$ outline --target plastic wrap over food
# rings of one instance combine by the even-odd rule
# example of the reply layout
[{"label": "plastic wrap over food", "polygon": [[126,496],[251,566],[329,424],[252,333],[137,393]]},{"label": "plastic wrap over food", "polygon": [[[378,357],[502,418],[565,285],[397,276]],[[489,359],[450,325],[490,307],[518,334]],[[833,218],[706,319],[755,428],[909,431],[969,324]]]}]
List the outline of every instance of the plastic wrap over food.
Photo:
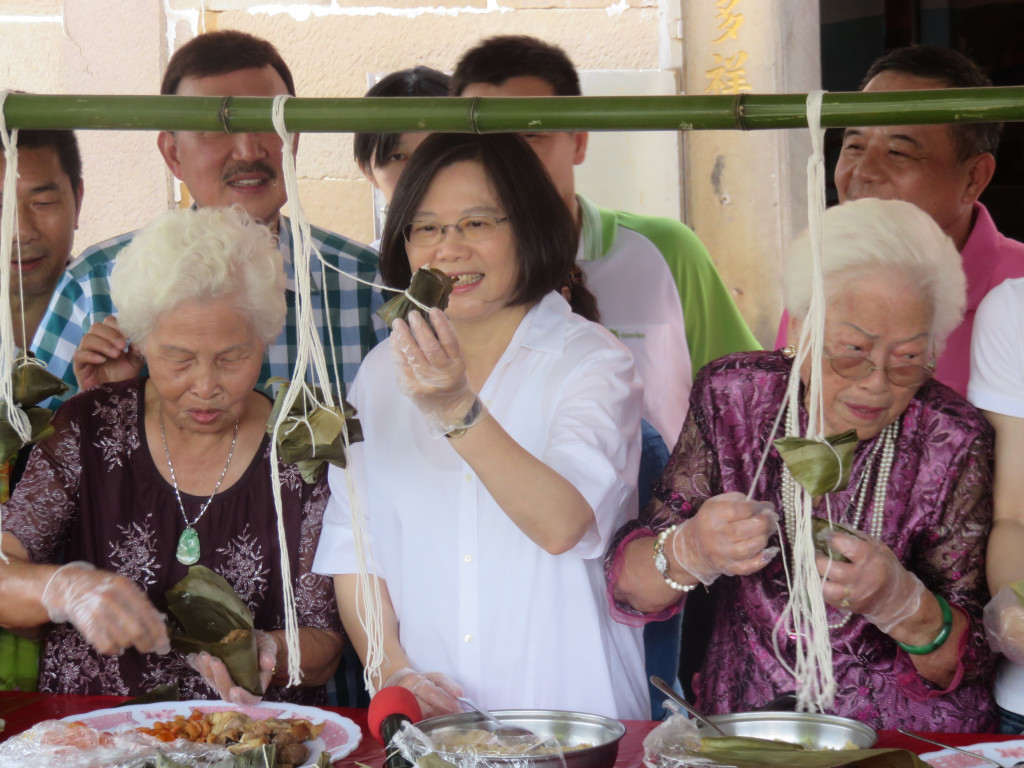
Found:
[{"label": "plastic wrap over food", "polygon": [[687,766],[716,766],[717,762],[691,754],[700,750],[701,739],[697,731],[696,723],[680,711],[674,702],[668,701],[664,705],[673,712],[670,716],[648,734],[643,741],[644,756],[643,761],[648,768],[683,768]]},{"label": "plastic wrap over food", "polygon": [[388,749],[399,751],[405,759],[421,768],[532,768],[542,763],[545,768],[566,768],[563,747],[555,737],[538,735],[525,736],[498,734],[479,728],[450,727],[436,729],[428,736],[411,724],[407,723],[393,738]]},{"label": "plastic wrap over food", "polygon": [[195,744],[183,741],[160,743],[151,737],[132,731],[117,733],[102,732],[81,724],[57,720],[47,720],[39,723],[24,733],[12,737],[0,745],[0,768],[35,768],[48,765],[63,768],[137,768],[147,765],[157,765],[158,751],[172,763],[161,761],[163,765],[211,766],[230,755],[226,748],[217,745]]}]

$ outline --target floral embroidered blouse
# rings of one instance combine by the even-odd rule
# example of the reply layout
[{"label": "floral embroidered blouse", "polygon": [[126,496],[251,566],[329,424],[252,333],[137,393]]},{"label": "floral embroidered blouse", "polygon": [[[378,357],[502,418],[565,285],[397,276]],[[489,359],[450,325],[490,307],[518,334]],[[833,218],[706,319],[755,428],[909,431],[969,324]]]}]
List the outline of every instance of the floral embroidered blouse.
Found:
[{"label": "floral embroidered blouse", "polygon": [[[968,401],[934,380],[921,387],[902,416],[880,538],[923,583],[969,617],[970,627],[961,640],[957,670],[950,686],[944,690],[918,675],[908,655],[889,637],[856,613],[831,635],[837,692],[832,713],[857,719],[876,727],[942,732],[985,732],[994,726],[991,687],[994,661],[981,624],[981,609],[988,598],[983,558],[992,516],[992,430]],[[679,441],[640,518],[621,527],[606,559],[606,577],[612,586],[622,566],[621,547],[633,538],[652,535],[696,514],[705,499],[728,491],[748,492],[785,394],[791,363],[778,352],[729,354],[701,370],[692,391],[690,410]],[[705,661],[694,682],[699,708],[709,713],[751,710],[797,685],[776,658],[772,640],[773,627],[789,600],[782,560],[778,557],[751,577],[720,577],[713,586],[716,609]],[[848,525],[854,509],[852,495],[877,438],[859,443],[848,490],[830,495],[833,518]],[[781,515],[782,459],[773,447],[751,497],[772,502]],[[646,616],[611,598],[613,614],[621,621],[634,624],[667,617],[680,607]],[[784,628],[779,633],[780,650],[793,665],[793,643]],[[844,613],[829,607],[829,623],[839,624]],[[873,498],[875,476],[869,477],[868,498]],[[866,528],[871,516],[867,511],[861,528]]]},{"label": "floral embroidered blouse", "polygon": [[[177,541],[185,526],[172,486],[161,477],[146,444],[143,401],[144,379],[96,387],[69,400],[54,415],[55,434],[35,446],[23,477],[3,511],[2,530],[16,537],[35,563],[84,561],[134,580],[161,612],[167,612],[165,592],[188,572],[175,558]],[[256,628],[270,631],[284,628],[282,584],[270,468],[270,441],[266,436],[242,479],[217,495],[196,525],[202,549],[199,562],[223,575],[253,612]],[[162,656],[127,650],[121,657],[96,654],[71,623],[52,624],[46,634],[40,664],[40,691],[63,693],[139,695],[162,683],[178,683],[182,700],[219,698],[176,650]],[[341,632],[331,579],[310,572],[329,491],[325,476],[314,485],[305,484],[296,468],[281,463],[282,499],[299,625]],[[312,704],[327,703],[324,687],[269,688],[266,699]],[[181,494],[187,515],[194,521],[205,498]]]}]

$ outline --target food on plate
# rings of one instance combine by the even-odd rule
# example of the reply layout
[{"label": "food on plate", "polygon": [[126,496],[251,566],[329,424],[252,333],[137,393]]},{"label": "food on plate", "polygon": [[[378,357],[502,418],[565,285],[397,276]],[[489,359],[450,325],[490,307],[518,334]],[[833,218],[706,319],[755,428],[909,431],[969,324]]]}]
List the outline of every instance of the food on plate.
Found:
[{"label": "food on plate", "polygon": [[591,748],[593,744],[584,742],[576,743],[566,743],[556,737],[499,737],[492,731],[476,728],[449,727],[435,730],[429,734],[436,751],[449,754],[470,753],[484,757],[496,757],[511,756],[528,753],[532,756],[576,751]]},{"label": "food on plate", "polygon": [[306,762],[309,752],[304,742],[316,739],[324,728],[325,723],[315,724],[308,720],[299,718],[272,718],[254,720],[242,712],[228,710],[205,713],[195,708],[189,717],[179,715],[170,721],[157,721],[152,726],[135,729],[164,742],[170,742],[179,739],[200,743],[223,745],[233,754],[239,754],[270,744],[275,745],[277,753],[277,766],[300,765]]}]

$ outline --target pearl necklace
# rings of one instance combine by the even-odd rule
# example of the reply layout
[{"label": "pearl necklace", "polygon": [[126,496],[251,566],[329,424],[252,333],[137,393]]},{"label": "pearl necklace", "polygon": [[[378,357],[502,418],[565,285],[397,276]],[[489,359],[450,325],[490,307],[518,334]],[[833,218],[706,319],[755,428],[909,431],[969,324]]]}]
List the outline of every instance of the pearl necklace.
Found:
[{"label": "pearl necklace", "polygon": [[[884,509],[895,452],[895,447],[900,425],[895,421],[886,426],[879,435],[870,453],[862,465],[862,470],[853,499],[854,511],[849,527],[862,530],[865,512],[869,474],[877,474],[869,522],[866,531],[872,539],[880,539],[884,522]],[[783,462],[782,493],[785,526],[788,539],[792,542],[796,531],[796,509],[797,483],[787,467]],[[799,434],[797,418],[787,407],[787,437]],[[829,629],[839,629],[846,625],[852,614],[847,612],[841,621],[829,625]],[[880,458],[876,463],[876,457],[880,453]]]},{"label": "pearl necklace", "polygon": [[212,493],[200,509],[199,513],[194,520],[190,521],[187,517],[177,482],[167,443],[162,411],[159,416],[161,434],[165,455],[178,505],[186,526],[179,538],[176,553],[176,560],[185,565],[194,565],[200,558],[200,546],[199,537],[195,527],[207,510],[220,487],[231,463],[237,442],[238,432],[238,421],[235,422],[232,442],[226,463]]}]

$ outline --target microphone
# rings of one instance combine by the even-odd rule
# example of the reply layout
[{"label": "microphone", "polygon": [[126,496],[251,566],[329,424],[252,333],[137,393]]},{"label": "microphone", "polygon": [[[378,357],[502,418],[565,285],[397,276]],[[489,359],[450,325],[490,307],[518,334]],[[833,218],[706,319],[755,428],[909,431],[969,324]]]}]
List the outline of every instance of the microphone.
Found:
[{"label": "microphone", "polygon": [[[405,722],[418,722],[421,718],[421,711],[417,700],[412,692],[400,686],[390,686],[382,689],[374,696],[369,705],[367,719],[371,735],[386,748]],[[384,765],[386,768],[413,768],[412,764],[404,758],[397,749],[387,755]]]}]

